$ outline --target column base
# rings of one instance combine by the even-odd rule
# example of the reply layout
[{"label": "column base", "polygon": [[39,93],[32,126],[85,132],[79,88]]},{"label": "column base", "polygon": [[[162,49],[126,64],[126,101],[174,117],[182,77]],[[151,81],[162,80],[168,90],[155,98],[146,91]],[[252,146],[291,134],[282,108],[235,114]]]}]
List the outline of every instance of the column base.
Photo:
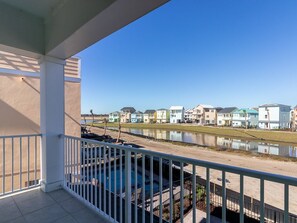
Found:
[{"label": "column base", "polygon": [[59,181],[51,183],[47,183],[43,181],[40,182],[41,186],[41,190],[44,192],[50,192],[61,189],[62,187],[63,181]]}]

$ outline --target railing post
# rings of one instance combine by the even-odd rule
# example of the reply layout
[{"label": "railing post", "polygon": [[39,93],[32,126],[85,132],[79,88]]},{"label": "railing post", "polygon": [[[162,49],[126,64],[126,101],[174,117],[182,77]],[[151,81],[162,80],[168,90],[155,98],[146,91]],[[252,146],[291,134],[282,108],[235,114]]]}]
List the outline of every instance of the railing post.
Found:
[{"label": "railing post", "polygon": [[125,154],[125,223],[131,223],[131,214],[132,216],[131,209],[131,151],[127,151],[126,149]]}]

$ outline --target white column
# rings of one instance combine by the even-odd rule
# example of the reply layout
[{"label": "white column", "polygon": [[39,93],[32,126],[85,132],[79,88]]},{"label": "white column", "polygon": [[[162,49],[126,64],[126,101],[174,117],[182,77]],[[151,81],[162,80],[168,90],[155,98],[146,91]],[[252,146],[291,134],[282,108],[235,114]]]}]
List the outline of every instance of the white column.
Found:
[{"label": "white column", "polygon": [[63,168],[64,170],[63,162],[64,146],[62,134],[64,134],[65,123],[64,108],[64,69],[65,61],[55,58],[45,56],[41,58],[40,62],[40,125],[42,137],[41,146],[41,189],[46,192],[49,192],[60,188],[63,182]]}]

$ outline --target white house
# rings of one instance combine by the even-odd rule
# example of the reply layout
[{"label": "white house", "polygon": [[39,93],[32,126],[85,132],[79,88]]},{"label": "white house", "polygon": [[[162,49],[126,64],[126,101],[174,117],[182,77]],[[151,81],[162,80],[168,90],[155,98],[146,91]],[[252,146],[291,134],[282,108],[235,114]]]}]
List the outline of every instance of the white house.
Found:
[{"label": "white house", "polygon": [[184,122],[184,107],[182,106],[171,106],[170,109],[170,123],[180,123]]},{"label": "white house", "polygon": [[114,123],[115,122],[119,122],[120,118],[120,112],[116,111],[117,112],[113,112],[109,114],[109,122]]},{"label": "white house", "polygon": [[291,107],[287,105],[277,104],[266,104],[259,106],[259,122],[258,124],[259,128],[264,129],[279,129],[290,128],[290,121],[291,123],[290,117]]},{"label": "white house", "polygon": [[221,110],[217,113],[217,125],[220,126],[231,126],[232,124],[232,112],[238,108],[235,107],[227,107]]},{"label": "white house", "polygon": [[157,112],[157,118],[156,122],[159,123],[168,123],[170,120],[170,113],[168,109],[158,109]]}]

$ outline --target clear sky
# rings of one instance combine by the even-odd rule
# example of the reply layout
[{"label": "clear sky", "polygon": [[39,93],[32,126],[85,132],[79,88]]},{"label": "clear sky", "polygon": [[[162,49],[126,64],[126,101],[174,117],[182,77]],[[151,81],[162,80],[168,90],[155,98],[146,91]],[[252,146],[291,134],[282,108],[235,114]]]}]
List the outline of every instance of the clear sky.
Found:
[{"label": "clear sky", "polygon": [[190,108],[200,104],[210,104],[216,106],[254,107],[266,103],[280,103],[295,106],[297,102],[297,0],[173,0],[168,3],[104,39],[78,54],[82,61],[82,113],[89,113],[90,108],[96,113],[107,113],[118,110],[125,106],[132,106],[138,110],[168,108],[172,105],[182,105],[186,108]]}]

